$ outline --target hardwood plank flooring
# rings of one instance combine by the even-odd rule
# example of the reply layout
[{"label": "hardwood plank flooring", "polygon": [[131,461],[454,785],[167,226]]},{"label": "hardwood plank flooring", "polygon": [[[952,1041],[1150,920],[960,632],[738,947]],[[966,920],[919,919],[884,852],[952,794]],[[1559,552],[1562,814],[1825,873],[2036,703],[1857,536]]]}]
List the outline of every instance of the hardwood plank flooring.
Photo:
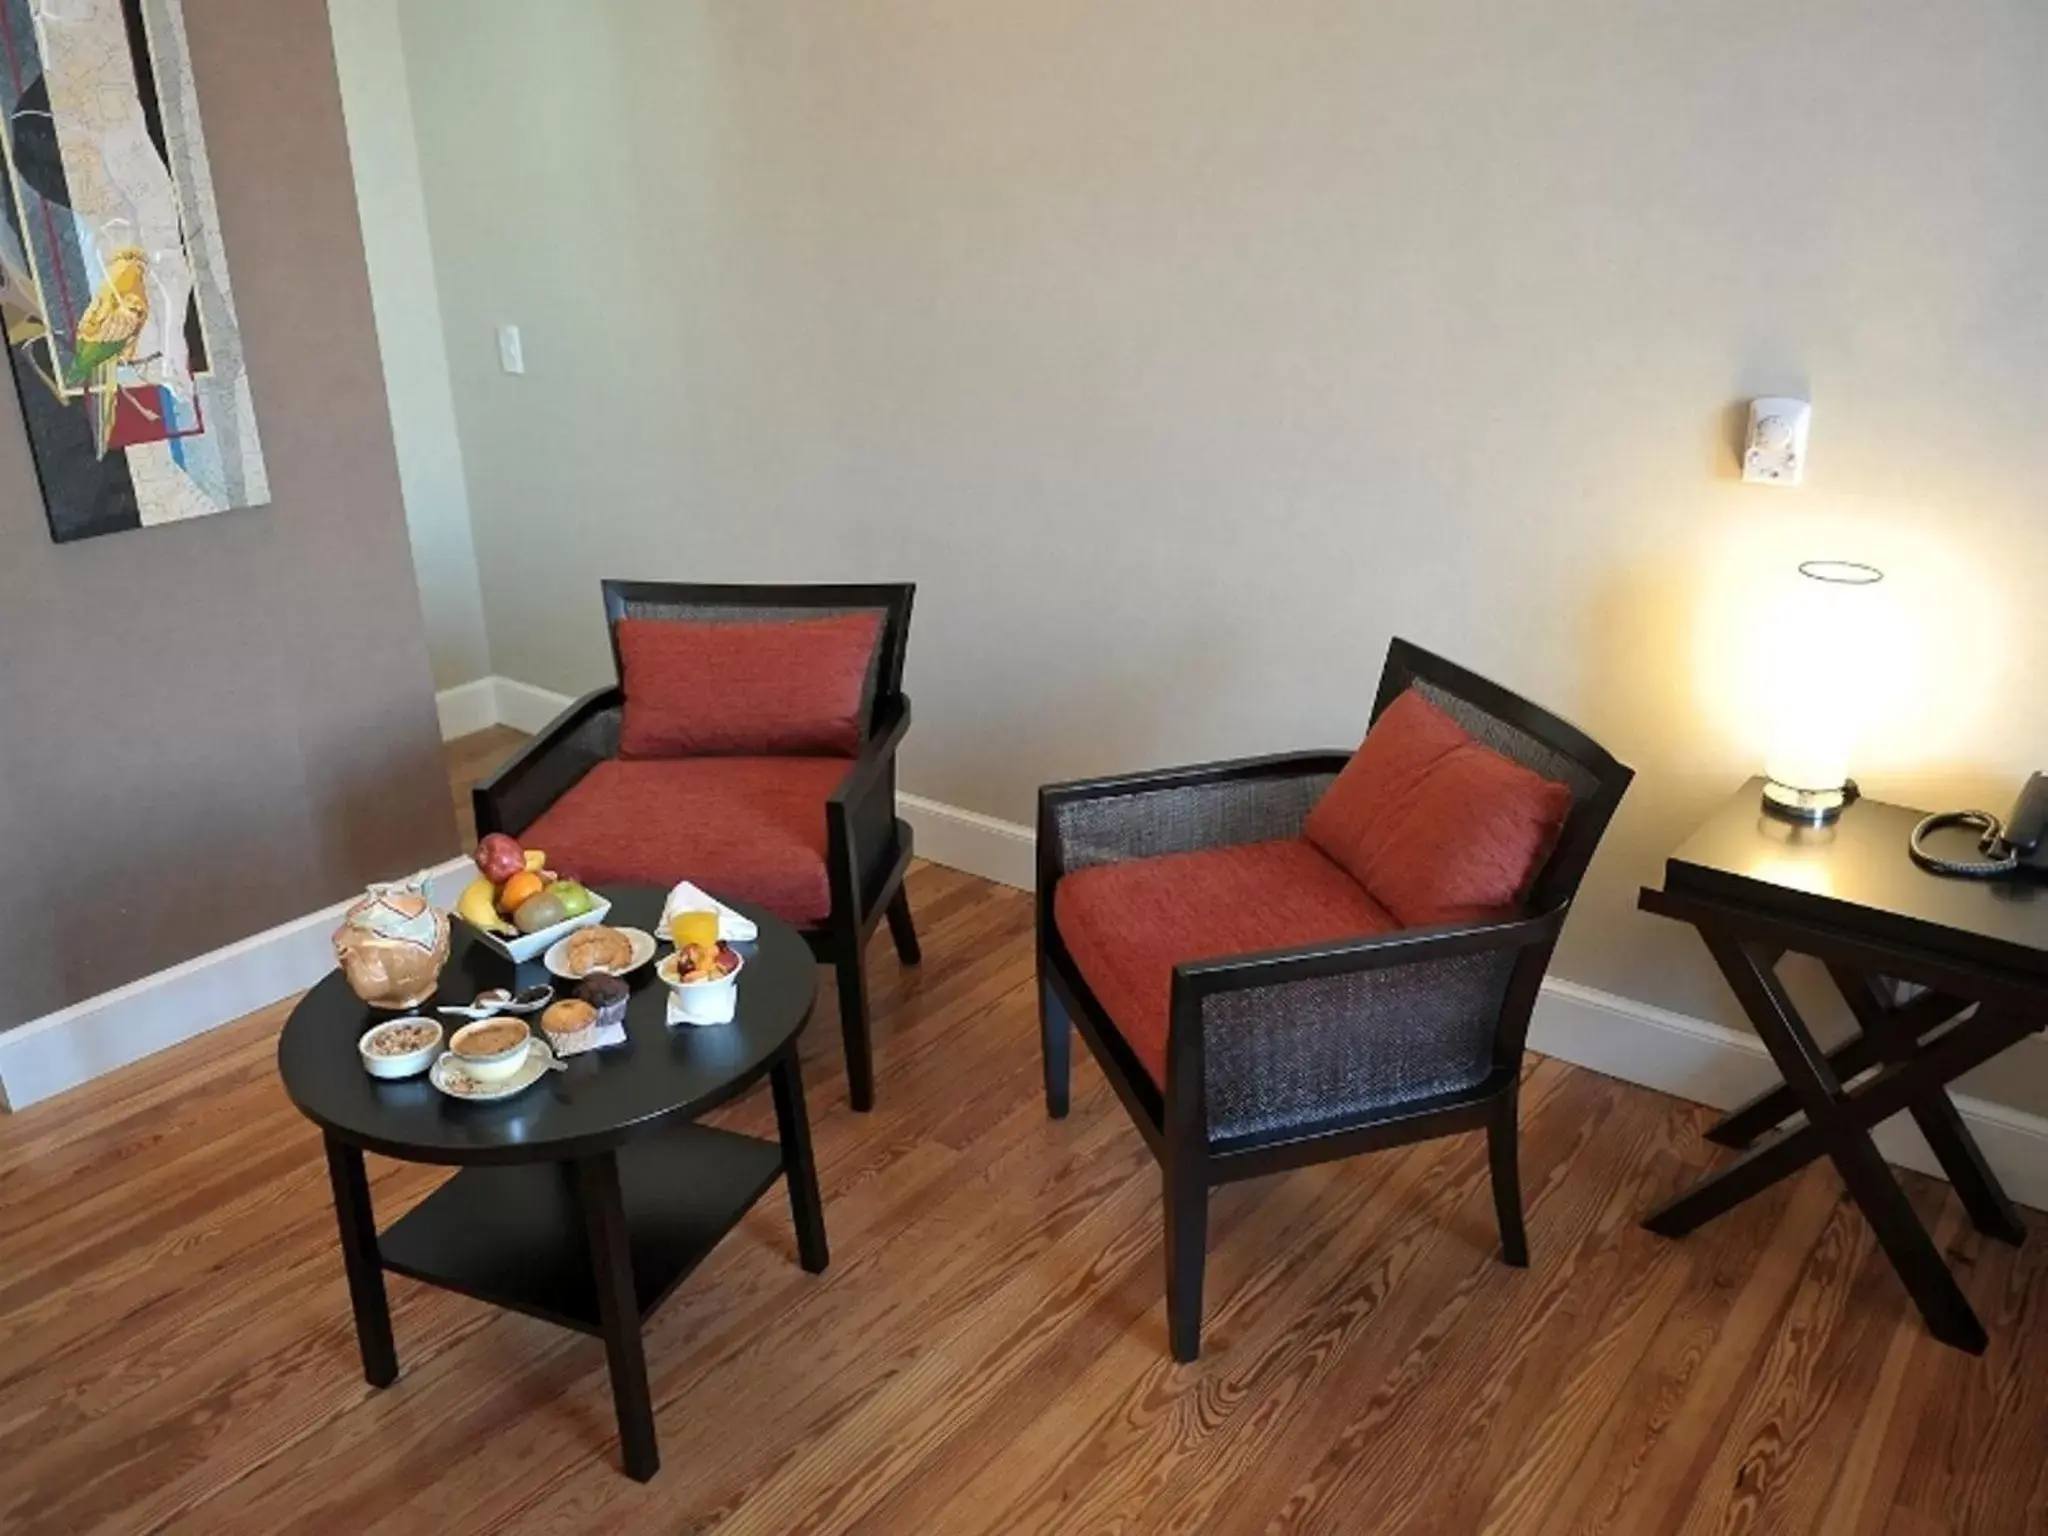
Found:
[{"label": "hardwood plank flooring", "polygon": [[[918,972],[875,949],[879,1107],[862,1117],[847,1106],[828,979],[803,1055],[834,1261],[824,1277],[799,1270],[784,1201],[767,1199],[650,1323],[647,1350],[665,1470],[644,1488],[620,1475],[601,1344],[395,1277],[389,1282],[403,1375],[384,1393],[361,1382],[318,1137],[282,1097],[272,1063],[282,1004],[20,1115],[0,1117],[0,1531],[73,1532],[1054,1532],[1806,1533],[1859,1536],[2048,1531],[2048,1240],[2010,1250],[1975,1235],[1944,1185],[1906,1181],[1993,1335],[1982,1360],[1933,1344],[1830,1170],[1818,1166],[1682,1243],[1651,1237],[1637,1218],[1723,1156],[1701,1140],[1707,1112],[1555,1062],[1531,1063],[1523,1155],[1534,1266],[1517,1272],[1497,1263],[1482,1138],[1468,1137],[1230,1187],[1214,1197],[1205,1359],[1183,1368],[1166,1356],[1157,1170],[1083,1051],[1069,1120],[1049,1122],[1039,1097],[1029,898],[940,867],[917,865],[910,880],[928,959]],[[374,1201],[386,1223],[426,1196],[442,1173],[371,1158]],[[520,738],[502,730],[450,745],[456,800]],[[716,1118],[772,1135],[765,1090]]]}]

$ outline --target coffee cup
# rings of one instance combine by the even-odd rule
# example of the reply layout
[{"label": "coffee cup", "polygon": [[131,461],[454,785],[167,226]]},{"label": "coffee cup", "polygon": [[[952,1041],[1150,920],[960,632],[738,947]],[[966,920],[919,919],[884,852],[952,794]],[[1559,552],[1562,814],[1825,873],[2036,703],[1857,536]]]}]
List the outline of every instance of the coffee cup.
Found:
[{"label": "coffee cup", "polygon": [[464,1072],[479,1083],[490,1084],[506,1081],[516,1075],[524,1065],[530,1047],[531,1031],[522,1019],[499,1016],[465,1025],[450,1038],[450,1050]]}]

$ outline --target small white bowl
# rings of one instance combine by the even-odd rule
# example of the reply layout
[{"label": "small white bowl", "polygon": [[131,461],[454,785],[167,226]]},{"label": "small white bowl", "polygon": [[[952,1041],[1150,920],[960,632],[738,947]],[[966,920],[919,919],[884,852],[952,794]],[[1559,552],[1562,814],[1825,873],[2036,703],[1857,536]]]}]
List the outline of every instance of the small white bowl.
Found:
[{"label": "small white bowl", "polygon": [[[382,1079],[399,1079],[414,1076],[428,1069],[439,1053],[443,1037],[442,1028],[435,1020],[413,1016],[386,1021],[366,1032],[359,1041],[359,1052],[365,1069],[371,1076]],[[389,1056],[373,1054],[370,1043],[379,1036],[406,1026],[424,1026],[432,1031],[432,1039],[419,1049],[401,1055]]]},{"label": "small white bowl", "polygon": [[[471,1023],[456,1031],[450,1039],[450,1054],[465,1073],[479,1084],[489,1085],[499,1083],[518,1075],[526,1063],[532,1036],[530,1029],[519,1019],[501,1017]],[[462,1048],[464,1038],[481,1031],[502,1029],[516,1024],[520,1031],[517,1043],[509,1048],[487,1055],[479,1056],[466,1053]]]},{"label": "small white bowl", "polygon": [[675,998],[675,1015],[685,1022],[697,1025],[729,1024],[736,1016],[738,979],[746,963],[744,956],[736,956],[737,963],[732,971],[714,980],[686,983],[680,981],[679,955],[673,952],[661,959],[655,973]]}]

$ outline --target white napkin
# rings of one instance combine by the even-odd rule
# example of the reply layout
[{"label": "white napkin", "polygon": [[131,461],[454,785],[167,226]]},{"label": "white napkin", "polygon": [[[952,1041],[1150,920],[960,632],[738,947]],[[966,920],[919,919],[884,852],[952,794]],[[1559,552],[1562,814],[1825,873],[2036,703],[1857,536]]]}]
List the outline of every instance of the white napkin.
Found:
[{"label": "white napkin", "polygon": [[661,939],[669,940],[671,920],[680,912],[715,910],[719,918],[719,937],[722,942],[731,943],[754,942],[758,937],[758,928],[755,923],[717,901],[692,883],[685,881],[676,886],[667,896],[661,920]]}]

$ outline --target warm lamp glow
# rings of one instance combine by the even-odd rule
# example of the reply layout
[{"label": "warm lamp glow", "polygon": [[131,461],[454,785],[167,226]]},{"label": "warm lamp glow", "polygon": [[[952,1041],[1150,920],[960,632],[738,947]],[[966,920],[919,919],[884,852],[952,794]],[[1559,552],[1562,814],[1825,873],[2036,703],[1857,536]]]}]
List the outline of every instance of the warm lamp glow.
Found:
[{"label": "warm lamp glow", "polygon": [[1884,574],[1867,564],[1814,560],[1801,565],[1770,608],[1768,649],[1772,665],[1767,682],[1769,721],[1766,808],[1806,821],[1830,821],[1852,797],[1849,762],[1873,710],[1884,615],[1874,593]]}]

